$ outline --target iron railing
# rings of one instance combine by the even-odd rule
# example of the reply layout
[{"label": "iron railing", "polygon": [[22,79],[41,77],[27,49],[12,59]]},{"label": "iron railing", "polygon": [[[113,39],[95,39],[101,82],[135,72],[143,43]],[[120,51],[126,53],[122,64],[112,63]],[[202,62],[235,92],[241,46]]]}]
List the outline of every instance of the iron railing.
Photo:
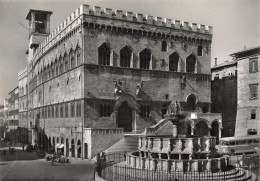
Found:
[{"label": "iron railing", "polygon": [[106,155],[101,155],[98,160],[98,165],[97,172],[99,176],[108,181],[222,181],[229,180],[238,181],[255,180],[250,172],[241,168],[237,168],[234,166],[230,166],[224,171],[215,170],[213,171],[175,171],[161,170],[155,169],[157,170],[152,170],[145,168],[133,168],[125,164],[126,152],[117,152],[113,153],[109,153]]}]

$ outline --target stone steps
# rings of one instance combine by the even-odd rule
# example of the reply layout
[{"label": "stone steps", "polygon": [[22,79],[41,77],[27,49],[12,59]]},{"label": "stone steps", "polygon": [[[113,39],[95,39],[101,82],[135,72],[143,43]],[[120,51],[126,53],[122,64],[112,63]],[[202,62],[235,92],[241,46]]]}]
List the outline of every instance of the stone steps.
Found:
[{"label": "stone steps", "polygon": [[138,136],[131,135],[133,136],[126,136],[122,139],[116,143],[105,150],[103,151],[106,153],[120,152],[120,151],[124,152],[125,151],[136,151],[138,148]]},{"label": "stone steps", "polygon": [[[132,134],[134,135],[126,135],[120,140],[103,151],[104,152],[107,154],[111,153],[120,152],[124,152],[137,151],[138,149],[138,137],[140,136]],[[96,160],[96,156],[92,159],[95,160]]]},{"label": "stone steps", "polygon": [[[129,175],[127,174],[126,178],[128,178],[128,176],[132,177],[134,178],[130,178],[130,180],[135,178],[138,180],[140,175],[141,176],[145,176],[150,179],[149,180],[153,181],[153,178],[157,178],[159,175],[159,178],[163,177],[164,178],[177,178],[178,180],[191,181],[254,181],[256,180],[252,180],[252,175],[246,173],[248,172],[242,169],[238,169],[234,168],[230,170],[225,172],[226,173],[220,171],[215,173],[207,172],[171,172],[171,176],[170,177],[170,173],[165,173],[165,171],[149,171],[149,173],[153,173],[152,175],[148,174],[146,170],[144,170],[136,169],[136,173],[134,175],[133,172],[130,167]],[[123,175],[125,171],[124,167],[125,163],[123,161],[122,163],[118,163],[117,165],[122,167],[122,168],[118,170],[121,175]]]}]

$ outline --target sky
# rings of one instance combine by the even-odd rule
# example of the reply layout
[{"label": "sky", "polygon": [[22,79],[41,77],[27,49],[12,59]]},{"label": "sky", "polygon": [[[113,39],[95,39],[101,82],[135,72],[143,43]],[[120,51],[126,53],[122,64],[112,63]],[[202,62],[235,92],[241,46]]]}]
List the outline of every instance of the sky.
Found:
[{"label": "sky", "polygon": [[29,9],[47,10],[53,12],[51,19],[51,31],[55,29],[66,18],[77,8],[83,3],[92,6],[99,6],[102,8],[108,8],[130,11],[135,13],[150,14],[156,16],[195,23],[213,26],[213,37],[211,51],[211,59],[212,65],[216,56],[219,63],[232,60],[230,54],[244,49],[245,48],[255,47],[260,45],[260,0],[72,0],[0,0],[0,104],[3,104],[3,99],[8,97],[8,93],[18,86],[18,71],[26,67],[27,57],[25,53],[28,48],[28,30],[22,26],[28,27],[28,21],[25,19]]}]

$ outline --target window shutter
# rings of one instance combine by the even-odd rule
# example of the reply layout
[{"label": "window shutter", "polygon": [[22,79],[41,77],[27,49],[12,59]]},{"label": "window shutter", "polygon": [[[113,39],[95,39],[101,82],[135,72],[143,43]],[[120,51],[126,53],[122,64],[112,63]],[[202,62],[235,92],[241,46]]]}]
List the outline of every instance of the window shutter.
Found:
[{"label": "window shutter", "polygon": [[254,66],[255,64],[255,72],[258,72],[258,59],[256,59],[255,62]]},{"label": "window shutter", "polygon": [[249,71],[251,74],[252,70],[252,61],[249,61]]}]

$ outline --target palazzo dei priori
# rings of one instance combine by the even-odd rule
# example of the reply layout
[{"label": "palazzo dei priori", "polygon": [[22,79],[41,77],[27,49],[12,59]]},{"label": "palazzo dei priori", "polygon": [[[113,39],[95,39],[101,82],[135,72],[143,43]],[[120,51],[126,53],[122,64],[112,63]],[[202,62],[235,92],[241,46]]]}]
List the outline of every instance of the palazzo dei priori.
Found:
[{"label": "palazzo dei priori", "polygon": [[29,142],[43,148],[63,149],[64,155],[79,158],[93,158],[97,152],[103,151],[123,138],[125,134],[146,134],[150,127],[158,129],[163,126],[163,120],[169,105],[172,101],[178,101],[187,116],[183,122],[181,131],[193,135],[213,135],[217,137],[221,136],[222,122],[221,114],[211,113],[211,57],[212,27],[175,20],[119,10],[114,11],[108,8],[102,9],[96,6],[92,8],[88,5],[83,4],[68,16],[54,31],[50,32],[50,19],[53,12],[31,9],[26,18],[29,23],[30,30],[27,57],[27,66],[18,73],[19,85],[19,126],[29,129]]}]

